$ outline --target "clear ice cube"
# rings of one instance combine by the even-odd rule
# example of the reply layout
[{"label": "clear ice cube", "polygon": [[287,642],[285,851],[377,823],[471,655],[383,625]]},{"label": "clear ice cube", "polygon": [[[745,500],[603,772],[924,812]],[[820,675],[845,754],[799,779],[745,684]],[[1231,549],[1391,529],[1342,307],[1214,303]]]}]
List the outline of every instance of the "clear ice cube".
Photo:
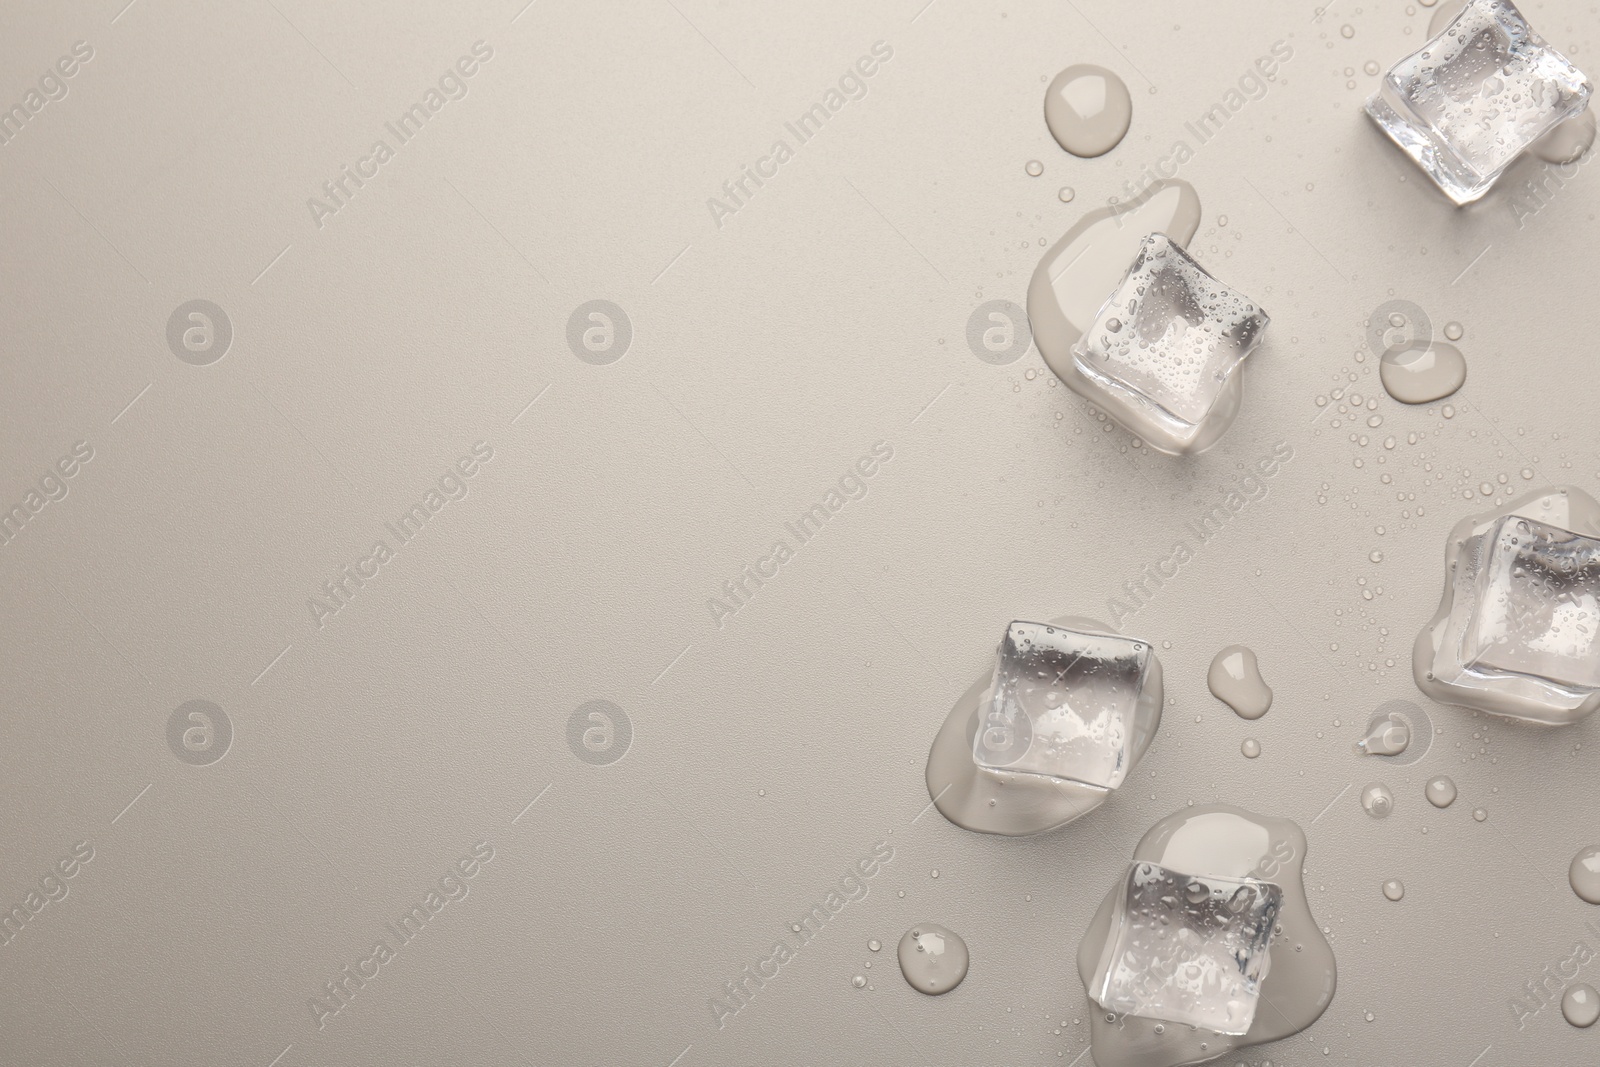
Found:
[{"label": "clear ice cube", "polygon": [[1147,417],[1175,442],[1193,439],[1212,412],[1231,374],[1258,344],[1269,319],[1265,312],[1240,294],[1216,281],[1164,233],[1147,234],[1120,285],[1102,306],[1095,321],[1073,349],[1075,367],[1092,382]]},{"label": "clear ice cube", "polygon": [[1012,621],[999,647],[991,685],[972,747],[975,763],[992,769],[1039,774],[1110,789],[1120,786],[1130,767],[1138,738],[1155,727],[1140,720],[1139,700],[1153,654],[1147,642],[1115,635],[1079,632],[1041,623]]},{"label": "clear ice cube", "polygon": [[1282,888],[1268,881],[1184,874],[1150,862],[1132,863],[1113,916],[1112,935],[1094,976],[1092,997],[1106,1011],[1204,1028],[1220,1034],[1244,1035],[1254,1022],[1260,986],[1269,966],[1268,952],[1283,899]]},{"label": "clear ice cube", "polygon": [[1511,673],[1549,680],[1570,688],[1600,690],[1600,541],[1519,516],[1508,516],[1485,536],[1470,560],[1476,563],[1474,607],[1462,638],[1461,657],[1464,667],[1471,671]]},{"label": "clear ice cube", "polygon": [[1458,205],[1474,201],[1484,195],[1510,163],[1544,133],[1586,109],[1593,88],[1585,75],[1534,31],[1510,0],[1473,0],[1443,32],[1389,70],[1365,108],[1370,116]]}]

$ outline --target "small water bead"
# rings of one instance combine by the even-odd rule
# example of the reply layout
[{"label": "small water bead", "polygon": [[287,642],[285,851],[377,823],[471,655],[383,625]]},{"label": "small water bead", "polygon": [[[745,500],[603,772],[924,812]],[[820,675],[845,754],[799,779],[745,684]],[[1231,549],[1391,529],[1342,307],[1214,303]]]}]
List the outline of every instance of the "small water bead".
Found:
[{"label": "small water bead", "polygon": [[931,878],[935,879],[939,878],[940,874],[939,870],[935,868],[931,870],[930,874]]},{"label": "small water bead", "polygon": [[1456,413],[1455,407],[1447,404],[1442,407],[1441,414],[1445,419],[1453,419]]},{"label": "small water bead", "polygon": [[867,944],[868,950],[875,953],[881,951],[881,942],[876,939],[871,939]]},{"label": "small water bead", "polygon": [[1044,170],[1042,162],[1035,160],[1031,160],[1026,163],[1025,169],[1027,174],[1034,177],[1040,176]]},{"label": "small water bead", "polygon": [[1593,986],[1586,983],[1580,983],[1570,987],[1564,992],[1561,1003],[1562,1014],[1565,1020],[1574,1027],[1587,1028],[1600,1019],[1600,995]]},{"label": "small water bead", "polygon": [[1487,819],[1488,815],[1487,811],[1482,808],[1477,808],[1472,812],[1472,816],[1475,821],[1483,822]]},{"label": "small water bead", "polygon": [[1378,74],[1381,68],[1375,60],[1369,60],[1364,64],[1363,69],[1366,74],[1370,76],[1374,76]]},{"label": "small water bead", "polygon": [[1461,323],[1455,321],[1451,321],[1445,325],[1444,330],[1445,337],[1449,340],[1454,341],[1460,340],[1464,334],[1464,329]]},{"label": "small water bead", "polygon": [[1382,886],[1383,895],[1390,901],[1397,902],[1403,898],[1405,893],[1405,887],[1399,879],[1391,879],[1384,882]]},{"label": "small water bead", "polygon": [[858,989],[866,988],[867,980],[864,975],[856,975],[851,980],[852,986]]},{"label": "small water bead", "polygon": [[1393,795],[1388,787],[1380,783],[1371,783],[1364,788],[1360,796],[1360,802],[1363,809],[1371,818],[1380,819],[1385,818],[1392,813],[1394,805]]},{"label": "small water bead", "polygon": [[1062,186],[1058,192],[1058,199],[1064,203],[1069,203],[1073,201],[1075,197],[1075,191],[1072,187],[1066,186]]},{"label": "small water bead", "polygon": [[1457,788],[1452,779],[1447,776],[1440,775],[1430,779],[1425,785],[1425,796],[1432,805],[1441,809],[1449,807],[1457,797]]},{"label": "small water bead", "polygon": [[1384,554],[1380,551],[1375,550],[1369,554],[1369,560],[1373,563],[1381,563],[1384,558]]},{"label": "small water bead", "polygon": [[1241,745],[1241,752],[1246,758],[1253,759],[1258,758],[1261,753],[1261,747],[1259,742],[1253,738],[1246,738]]},{"label": "small water bead", "polygon": [[1569,882],[1576,895],[1581,899],[1592,904],[1600,904],[1600,846],[1590,846],[1576,853],[1569,867]]},{"label": "small water bead", "polygon": [[1346,24],[1341,27],[1340,34],[1347,39],[1353,38],[1355,34],[1354,26]]}]

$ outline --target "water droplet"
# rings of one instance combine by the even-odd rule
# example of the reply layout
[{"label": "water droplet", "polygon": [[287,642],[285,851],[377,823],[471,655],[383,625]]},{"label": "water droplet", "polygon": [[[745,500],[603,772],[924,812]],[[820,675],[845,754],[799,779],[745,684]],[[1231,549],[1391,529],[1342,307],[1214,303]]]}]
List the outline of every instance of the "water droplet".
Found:
[{"label": "water droplet", "polygon": [[1394,804],[1393,794],[1388,787],[1380,783],[1372,783],[1365,787],[1360,796],[1360,802],[1363,809],[1371,817],[1377,819],[1385,818],[1392,813]]},{"label": "water droplet", "polygon": [[1384,558],[1382,551],[1374,550],[1369,555],[1369,560],[1374,563],[1381,563]]},{"label": "water droplet", "polygon": [[1475,821],[1483,822],[1487,819],[1488,815],[1487,811],[1482,808],[1477,808],[1472,812],[1472,816]]},{"label": "water droplet", "polygon": [[1587,1028],[1600,1019],[1600,996],[1592,985],[1580,983],[1570,987],[1564,992],[1561,1003],[1562,1014],[1566,1021],[1574,1027]]},{"label": "water droplet", "polygon": [[864,975],[856,975],[851,980],[852,986],[858,989],[866,988],[867,980]]},{"label": "water droplet", "polygon": [[1075,190],[1069,186],[1062,186],[1058,192],[1058,199],[1064,203],[1069,203],[1073,201],[1075,197]]},{"label": "water droplet", "polygon": [[1375,718],[1369,725],[1365,736],[1355,744],[1355,751],[1369,755],[1382,756],[1394,756],[1403,753],[1409,745],[1411,739],[1409,727],[1405,721],[1394,715],[1382,715]]},{"label": "water droplet", "polygon": [[1600,904],[1600,846],[1590,846],[1576,853],[1569,867],[1569,882],[1575,894],[1585,901],[1592,904]]},{"label": "water droplet", "polygon": [[1259,741],[1253,738],[1247,738],[1241,744],[1241,752],[1246,758],[1255,759],[1261,754],[1261,747]]},{"label": "water droplet", "polygon": [[1271,708],[1273,693],[1261,677],[1256,654],[1244,645],[1230,645],[1218,652],[1211,662],[1207,678],[1210,691],[1243,718],[1250,720],[1258,719]]},{"label": "water droplet", "polygon": [[1465,383],[1467,372],[1466,361],[1460,350],[1449,344],[1418,339],[1399,343],[1385,350],[1380,359],[1380,379],[1384,388],[1395,399],[1403,403],[1415,405],[1429,403],[1453,394]]},{"label": "water droplet", "polygon": [[867,946],[871,952],[879,952],[881,949],[881,942],[876,939],[873,939],[868,942]]},{"label": "water droplet", "polygon": [[969,950],[963,939],[945,927],[932,923],[918,923],[903,936],[898,947],[898,959],[903,974],[909,984],[920,992],[930,995],[940,995],[957,987],[967,974],[969,963]]},{"label": "water droplet", "polygon": [[1386,898],[1391,901],[1400,901],[1404,896],[1405,892],[1405,888],[1402,882],[1397,879],[1391,879],[1384,882],[1382,888],[1383,893]]},{"label": "water droplet", "polygon": [[935,879],[939,878],[940,874],[939,870],[935,868],[931,870],[930,874],[931,878]]},{"label": "water droplet", "polygon": [[1461,339],[1464,333],[1464,329],[1461,323],[1454,321],[1445,324],[1444,331],[1445,336],[1448,340],[1457,341]]},{"label": "water droplet", "polygon": [[1457,796],[1457,788],[1452,779],[1447,776],[1440,775],[1432,778],[1425,785],[1425,796],[1432,805],[1438,808],[1447,808],[1453,803]]},{"label": "water droplet", "polygon": [[1347,39],[1353,38],[1355,31],[1353,26],[1349,24],[1344,24],[1340,30],[1341,36]]},{"label": "water droplet", "polygon": [[1038,160],[1031,160],[1026,163],[1025,167],[1026,173],[1030,176],[1036,177],[1042,175],[1044,168],[1042,162]]},{"label": "water droplet", "polygon": [[1067,68],[1056,75],[1047,88],[1044,106],[1046,125],[1057,143],[1069,153],[1084,158],[1099,157],[1117,146],[1127,133],[1131,120],[1131,97],[1123,80],[1109,69],[1089,64],[1079,64]]}]

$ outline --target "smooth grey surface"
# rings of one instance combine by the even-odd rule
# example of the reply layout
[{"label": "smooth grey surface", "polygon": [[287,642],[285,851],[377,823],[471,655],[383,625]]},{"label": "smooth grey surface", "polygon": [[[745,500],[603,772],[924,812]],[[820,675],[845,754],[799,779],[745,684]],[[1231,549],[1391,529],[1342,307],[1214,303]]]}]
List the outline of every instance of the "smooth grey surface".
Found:
[{"label": "smooth grey surface", "polygon": [[[106,2],[9,4],[0,16],[0,105],[10,107],[81,40],[94,54],[0,150],[5,375],[0,508],[10,510],[81,440],[94,452],[1,551],[0,904],[16,907],[85,841],[94,855],[0,952],[0,1064],[87,1064],[1087,1064],[1088,1018],[1071,959],[1098,900],[1150,823],[1189,802],[1224,801],[1296,819],[1308,832],[1308,896],[1340,960],[1339,995],[1318,1025],[1246,1062],[1483,1066],[1594,1063],[1600,1038],[1559,1018],[1565,975],[1594,981],[1600,914],[1566,887],[1567,862],[1600,835],[1595,723],[1541,730],[1429,704],[1411,684],[1405,653],[1439,598],[1445,533],[1498,485],[1594,484],[1595,176],[1579,166],[1533,201],[1524,184],[1550,171],[1524,159],[1473,209],[1454,210],[1360,112],[1375,75],[1419,44],[1430,12],[1398,3],[1144,3],[593,3]],[[968,315],[993,300],[1019,304],[1043,248],[1183,138],[1207,219],[1190,249],[1274,312],[1235,426],[1213,451],[1185,460],[1146,454],[1103,424],[1029,353],[1008,363],[968,348]],[[1192,553],[1121,628],[1157,642],[1171,699],[1160,736],[1118,800],[1061,832],[1020,842],[963,833],[929,810],[922,763],[940,721],[1013,618],[1114,614],[1125,583],[1172,559],[1181,538]],[[1395,299],[1464,325],[1469,377],[1451,407],[1403,408],[1380,393],[1367,314]],[[1096,161],[1068,158],[1044,129],[1041,92],[1059,69],[1098,62],[1128,79],[1136,112],[1125,142]],[[307,204],[481,40],[493,56],[320,228]],[[926,919],[950,926],[971,946],[971,974],[948,996],[921,997],[869,948]],[[322,1027],[309,1004],[449,874],[452,900]],[[1206,664],[1233,641],[1254,647],[1277,698],[1265,719],[1243,723],[1205,691]],[[1440,732],[1408,767],[1350,753],[1373,709],[1396,698],[1424,705]],[[841,906],[721,1028],[710,1004],[832,891]],[[1600,30],[1592,5],[1529,0],[1533,25],[1592,75]],[[894,53],[806,144],[785,129],[880,40]],[[1294,57],[1205,144],[1187,129],[1279,41]],[[568,345],[572,313],[599,299],[624,309],[629,347],[610,363]],[[169,346],[169,319],[196,299],[223,309],[232,335],[220,359]],[[1207,541],[1191,525],[1281,441],[1294,457]],[[222,759],[198,763],[169,724],[190,700],[220,707],[231,729]],[[386,531],[480,443],[493,452],[409,542]],[[706,203],[782,137],[793,156],[719,227]],[[307,601],[383,538],[394,554],[319,626]],[[803,544],[788,529],[880,443],[893,453],[841,491],[860,492]],[[1316,403],[1348,369],[1378,405],[1359,425]],[[631,748],[606,764],[605,723],[572,717],[594,700],[621,708]],[[707,607],[746,566],[776,569],[734,612]],[[1369,820],[1356,798],[1375,779],[1395,790],[1395,814]],[[1442,812],[1424,801],[1424,781],[1447,771],[1462,795]],[[1516,1007],[1547,973],[1557,992]]]}]

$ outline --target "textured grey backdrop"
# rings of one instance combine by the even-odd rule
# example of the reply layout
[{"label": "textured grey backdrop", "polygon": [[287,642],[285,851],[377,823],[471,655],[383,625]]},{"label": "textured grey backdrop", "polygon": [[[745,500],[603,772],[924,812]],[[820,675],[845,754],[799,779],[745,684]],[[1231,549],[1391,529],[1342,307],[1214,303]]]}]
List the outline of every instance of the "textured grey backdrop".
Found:
[{"label": "textured grey backdrop", "polygon": [[[1409,644],[1438,602],[1445,534],[1460,515],[1548,482],[1594,485],[1595,176],[1523,162],[1477,207],[1454,211],[1358,112],[1375,75],[1423,40],[1429,9],[1397,3],[1174,2],[604,3],[107,0],[5,5],[0,27],[0,143],[5,374],[0,509],[22,508],[1,545],[0,905],[24,909],[0,942],[0,1063],[125,1064],[1088,1064],[1084,994],[1070,962],[1081,930],[1146,826],[1184,803],[1224,800],[1296,818],[1310,834],[1310,898],[1341,963],[1338,999],[1310,1032],[1240,1062],[1493,1066],[1595,1063],[1600,1033],[1572,1030],[1524,984],[1595,973],[1600,914],[1566,889],[1567,860],[1600,833],[1592,763],[1598,724],[1535,730],[1426,703],[1408,677]],[[1035,349],[969,347],[969,316],[993,300],[1019,304],[1043,246],[1182,142],[1207,216],[1194,245],[1206,266],[1273,313],[1238,423],[1215,450],[1184,462],[1148,454],[1050,378]],[[1157,642],[1173,702],[1137,780],[1081,824],[1029,841],[975,837],[928,813],[921,766],[934,731],[1011,619],[1118,612],[1124,629]],[[1378,389],[1366,321],[1392,299],[1463,324],[1471,377],[1449,408],[1402,409]],[[1108,65],[1134,90],[1133,131],[1108,157],[1071,160],[1050,141],[1040,114],[1044,83],[1072,61]],[[945,998],[920,997],[897,976],[891,946],[919,919],[950,925],[972,946],[971,976]],[[866,886],[733,1014],[712,1008],[861,857],[890,852]],[[1204,690],[1210,655],[1235,640],[1256,648],[1278,701],[1258,724],[1236,719]],[[1371,711],[1393,699],[1423,704],[1439,730],[1424,758],[1399,767],[1350,754]],[[1600,31],[1593,4],[1529,0],[1529,18],[1592,74]],[[1250,464],[1284,446],[1293,457],[1222,530],[1202,542],[1190,528]],[[1146,599],[1125,591],[1187,538],[1192,557]],[[843,506],[807,541],[786,528],[833,489]],[[833,90],[838,109],[804,142],[785,126]],[[1396,791],[1392,818],[1368,819],[1356,797],[1374,779]],[[1421,787],[1440,771],[1456,777],[1462,799],[1436,812]],[[1249,72],[1280,41],[1294,53],[1259,90]],[[1204,144],[1184,125],[1220,102],[1230,117]]]}]

